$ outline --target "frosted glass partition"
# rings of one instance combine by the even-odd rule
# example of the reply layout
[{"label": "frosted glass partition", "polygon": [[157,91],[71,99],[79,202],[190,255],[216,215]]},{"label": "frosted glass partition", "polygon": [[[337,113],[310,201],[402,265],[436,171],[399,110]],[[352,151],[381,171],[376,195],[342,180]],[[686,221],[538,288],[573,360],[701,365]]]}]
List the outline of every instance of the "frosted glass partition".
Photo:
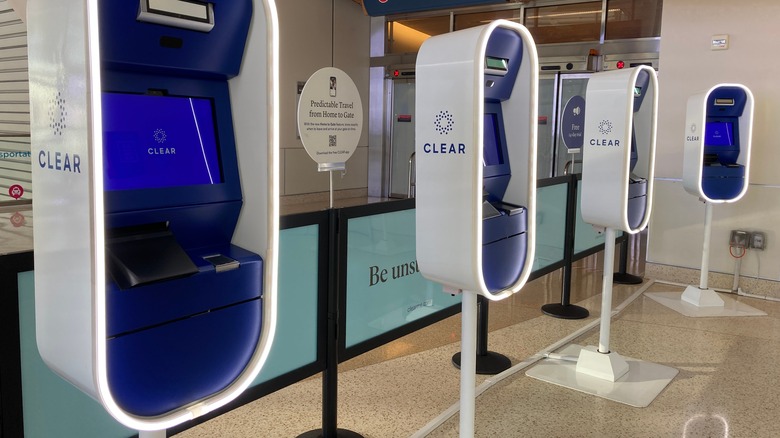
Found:
[{"label": "frosted glass partition", "polygon": [[538,186],[537,191],[537,231],[535,258],[533,268],[534,272],[563,261],[564,257],[565,243],[567,196],[570,178],[564,178],[562,182],[554,185],[544,186]]},{"label": "frosted glass partition", "polygon": [[347,219],[346,274],[346,349],[365,342],[444,310],[458,311],[460,302],[460,295],[453,296],[442,292],[441,284],[424,279],[417,268],[416,254],[415,209],[409,209]]}]

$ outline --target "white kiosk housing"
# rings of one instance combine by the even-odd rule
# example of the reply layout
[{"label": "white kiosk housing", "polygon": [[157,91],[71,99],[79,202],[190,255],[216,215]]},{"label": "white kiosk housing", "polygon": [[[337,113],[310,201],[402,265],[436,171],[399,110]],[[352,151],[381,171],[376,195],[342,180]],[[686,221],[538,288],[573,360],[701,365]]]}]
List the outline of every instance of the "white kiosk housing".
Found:
[{"label": "white kiosk housing", "polygon": [[583,219],[594,226],[606,229],[600,336],[599,346],[596,351],[586,348],[581,351],[576,371],[614,382],[629,370],[627,362],[615,352],[610,351],[609,342],[612,298],[612,285],[616,229],[633,235],[645,228],[651,214],[655,154],[658,89],[656,74],[651,67],[641,66],[636,68],[594,74],[588,82],[586,94],[586,109],[584,135],[581,208]]},{"label": "white kiosk housing", "polygon": [[713,204],[737,202],[748,190],[754,102],[752,92],[742,84],[718,84],[706,91],[689,97],[687,107],[683,170],[683,184],[686,191],[702,200],[705,204],[704,239],[699,287],[689,285],[680,297],[683,301],[698,307],[723,307],[725,302],[708,285],[709,251]]},{"label": "white kiosk housing", "polygon": [[97,400],[119,422],[148,436],[227,404],[252,383],[268,355],[275,329],[278,231],[278,30],[274,0],[212,0],[205,2],[174,0],[163,2],[100,0],[38,0],[29,2],[27,10],[33,168],[35,191],[35,289],[37,342],[41,356],[52,370]]},{"label": "white kiosk housing", "polygon": [[461,376],[461,436],[473,435],[477,294],[492,300],[499,300],[519,291],[530,275],[535,245],[535,212],[538,58],[533,38],[523,26],[507,21],[499,20],[486,25],[433,37],[424,42],[417,57],[416,85],[416,201],[417,258],[421,273],[427,278],[444,284],[447,291],[463,292]]}]

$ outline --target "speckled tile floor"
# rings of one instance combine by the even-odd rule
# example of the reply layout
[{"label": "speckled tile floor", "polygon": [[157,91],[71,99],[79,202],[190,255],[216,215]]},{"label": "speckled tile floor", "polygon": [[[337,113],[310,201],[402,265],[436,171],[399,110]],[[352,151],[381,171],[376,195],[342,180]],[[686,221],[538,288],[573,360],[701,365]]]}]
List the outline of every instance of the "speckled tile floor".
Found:
[{"label": "speckled tile floor", "polygon": [[[737,299],[766,312],[768,316],[737,318],[687,318],[640,294],[612,322],[611,347],[624,355],[677,368],[681,372],[647,408],[635,408],[546,383],[525,376],[524,369],[492,386],[477,398],[476,437],[780,437],[780,424],[775,417],[780,397],[780,303],[741,297]],[[339,376],[339,427],[359,433],[367,438],[410,437],[459,400],[459,374],[449,361],[459,348],[460,319],[457,315],[342,364]],[[597,319],[600,307],[601,275],[600,254],[578,263],[574,273],[572,300],[589,309],[592,315],[584,320],[562,320],[541,315],[540,305],[560,300],[560,273],[554,273],[528,284],[521,294],[491,305],[489,349],[506,354],[515,365]],[[176,435],[182,438],[211,437],[294,437],[321,426],[321,380],[315,376]],[[458,414],[427,433],[429,437],[458,437]],[[617,305],[648,285],[648,280],[641,286],[615,286],[613,304]],[[598,344],[598,326],[572,341],[581,345]],[[667,284],[652,283],[647,292],[683,290]],[[478,386],[488,378],[477,375]]]}]

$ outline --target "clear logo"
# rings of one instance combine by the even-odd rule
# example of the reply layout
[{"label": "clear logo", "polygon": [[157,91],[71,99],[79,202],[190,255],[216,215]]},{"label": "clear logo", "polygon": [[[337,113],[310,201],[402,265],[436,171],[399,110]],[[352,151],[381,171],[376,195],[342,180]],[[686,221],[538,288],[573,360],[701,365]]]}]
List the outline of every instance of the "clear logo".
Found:
[{"label": "clear logo", "polygon": [[434,122],[434,126],[437,132],[444,135],[449,134],[453,130],[454,126],[454,119],[451,113],[447,111],[443,110],[436,115]]}]

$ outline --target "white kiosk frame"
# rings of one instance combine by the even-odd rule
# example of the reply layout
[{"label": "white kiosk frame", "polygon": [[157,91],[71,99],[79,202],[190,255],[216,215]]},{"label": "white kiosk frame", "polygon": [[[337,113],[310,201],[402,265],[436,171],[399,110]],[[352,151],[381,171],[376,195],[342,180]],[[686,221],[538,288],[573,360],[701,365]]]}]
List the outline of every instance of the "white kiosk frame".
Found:
[{"label": "white kiosk frame", "polygon": [[[243,207],[232,241],[261,256],[264,263],[262,333],[253,355],[241,375],[219,393],[156,417],[140,417],[127,412],[117,405],[109,387],[107,374],[105,230],[104,219],[101,99],[101,59],[97,0],[37,0],[29,2],[27,10],[28,25],[32,155],[53,154],[62,159],[79,160],[79,170],[61,171],[33,166],[35,185],[35,262],[37,343],[42,358],[52,370],[98,401],[116,420],[146,436],[163,435],[160,431],[219,408],[234,399],[252,383],[267,358],[275,332],[279,218],[278,151],[278,22],[274,0],[254,0],[253,24],[250,29],[240,75],[229,81],[240,176],[244,192]],[[56,134],[50,125],[52,111],[65,122]]]},{"label": "white kiosk frame", "polygon": [[[532,269],[535,248],[536,158],[538,79],[538,57],[534,41],[526,28],[513,22],[498,20],[490,24],[432,37],[424,42],[418,54],[416,70],[417,93],[416,100],[416,152],[417,180],[416,200],[417,257],[421,272],[426,278],[445,284],[445,291],[463,292],[461,363],[461,395],[460,436],[473,436],[475,407],[476,328],[477,296],[481,295],[491,300],[500,300],[518,292],[525,283]],[[509,159],[512,166],[512,177],[503,200],[527,208],[527,240],[525,260],[520,277],[510,286],[494,293],[486,286],[482,269],[483,140],[484,118],[485,57],[488,40],[496,28],[508,29],[520,35],[523,45],[523,58],[510,98],[500,103],[504,116],[512,115],[511,123],[505,125]],[[424,149],[426,142],[455,145],[455,153],[436,154]],[[444,111],[449,115],[446,129],[436,129],[435,118]]]}]

